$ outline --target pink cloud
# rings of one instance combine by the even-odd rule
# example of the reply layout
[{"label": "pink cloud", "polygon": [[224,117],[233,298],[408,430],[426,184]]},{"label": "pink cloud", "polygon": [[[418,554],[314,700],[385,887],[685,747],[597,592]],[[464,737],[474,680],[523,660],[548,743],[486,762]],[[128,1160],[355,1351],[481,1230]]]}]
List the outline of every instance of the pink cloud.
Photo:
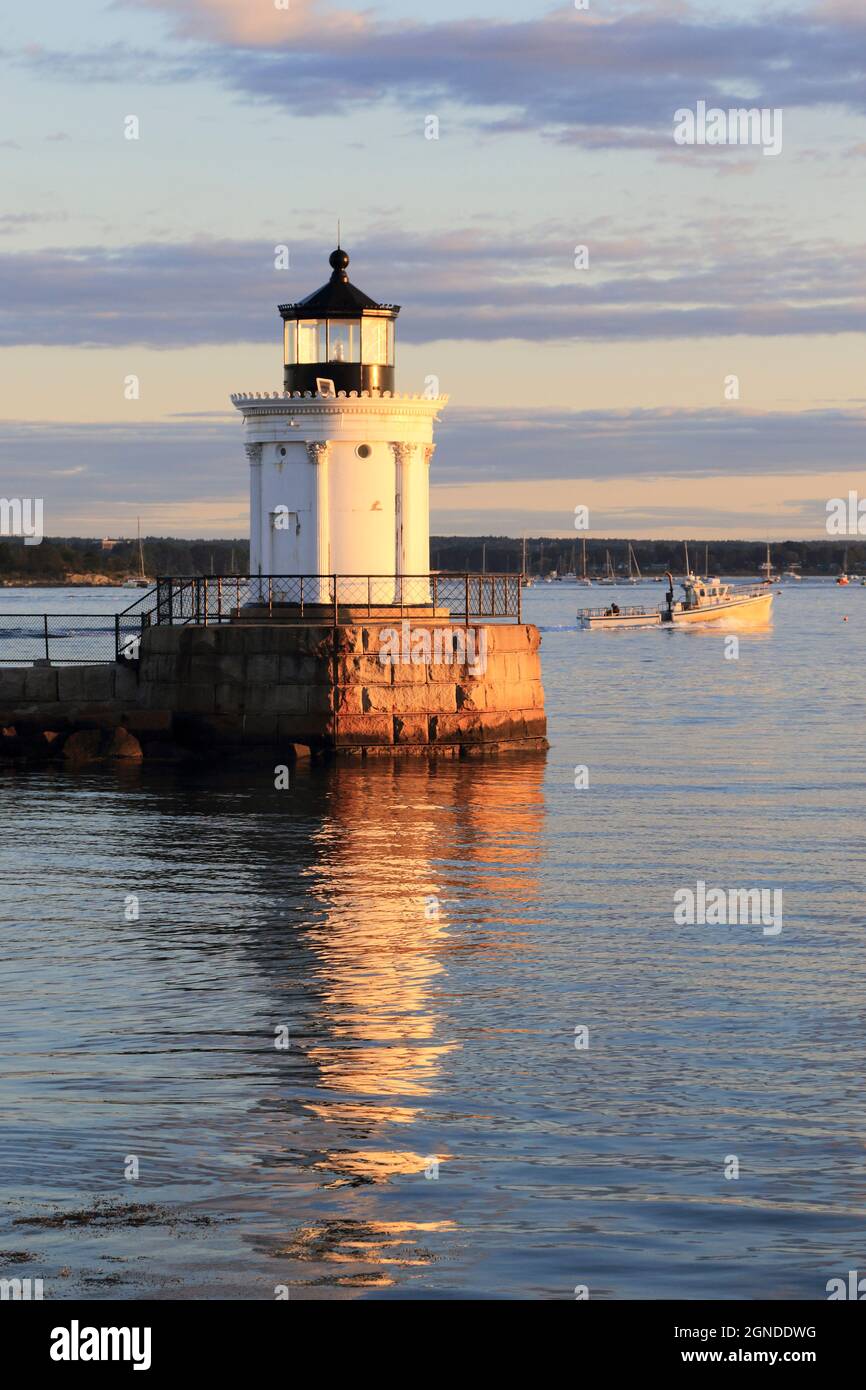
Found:
[{"label": "pink cloud", "polygon": [[[286,0],[286,8],[278,8],[274,2],[251,4],[246,0],[136,0],[150,8],[160,10],[175,17],[174,32],[178,37],[255,47],[272,47],[287,44],[305,35],[352,34],[367,30],[371,26],[367,13],[332,8],[321,0]],[[120,0],[129,5],[133,0]]]}]

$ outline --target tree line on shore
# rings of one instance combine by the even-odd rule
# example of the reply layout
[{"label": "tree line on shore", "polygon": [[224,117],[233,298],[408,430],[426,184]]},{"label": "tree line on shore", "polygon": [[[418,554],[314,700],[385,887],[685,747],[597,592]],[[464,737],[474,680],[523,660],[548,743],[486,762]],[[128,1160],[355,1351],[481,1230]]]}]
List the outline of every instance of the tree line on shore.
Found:
[{"label": "tree line on shore", "polygon": [[[0,580],[7,582],[62,584],[75,575],[80,582],[90,577],[121,581],[139,570],[138,542],[134,539],[119,541],[106,550],[96,538],[45,538],[39,545],[25,545],[19,537],[0,541]],[[194,540],[147,536],[141,541],[147,577],[248,573],[250,543],[244,538]],[[430,544],[431,569],[448,572],[518,573],[523,569],[524,539],[501,537],[433,536]],[[771,560],[777,573],[792,569],[805,575],[837,575],[845,569],[866,574],[866,542],[839,540],[789,540],[771,544]],[[643,573],[684,572],[683,540],[642,540],[629,542],[628,538],[586,538],[586,564],[589,575],[605,572],[607,552],[617,573],[627,572],[629,543]],[[766,558],[766,542],[737,540],[687,541],[692,570],[731,575],[757,575]],[[525,540],[526,573],[537,577],[583,571],[580,540],[538,537]]]},{"label": "tree line on shore", "polygon": [[[454,571],[520,572],[523,568],[524,540],[505,537],[432,537],[431,542],[431,562],[434,569]],[[685,561],[684,540],[638,540],[586,537],[586,568],[589,576],[605,574],[607,553],[617,574],[627,574],[629,544],[643,574],[684,573]],[[866,574],[866,541],[822,540],[788,540],[770,544],[771,560],[776,573],[792,570],[805,575],[837,575],[844,569]],[[691,570],[698,573],[757,576],[766,560],[767,543],[741,540],[686,540]],[[525,544],[525,572],[530,575],[543,577],[552,574],[582,573],[581,540],[527,537]]]}]

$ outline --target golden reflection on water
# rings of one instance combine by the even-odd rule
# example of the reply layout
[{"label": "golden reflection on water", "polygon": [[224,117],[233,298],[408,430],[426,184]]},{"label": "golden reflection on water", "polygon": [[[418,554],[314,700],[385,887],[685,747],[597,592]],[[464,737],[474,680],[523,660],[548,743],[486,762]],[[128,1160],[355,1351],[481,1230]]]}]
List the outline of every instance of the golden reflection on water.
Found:
[{"label": "golden reflection on water", "polygon": [[347,1287],[392,1287],[397,1281],[382,1266],[397,1266],[401,1269],[428,1266],[433,1257],[423,1243],[425,1237],[457,1230],[456,1223],[450,1220],[428,1221],[347,1221],[325,1221],[301,1228],[294,1233],[292,1239],[273,1253],[279,1257],[300,1262],[333,1265],[372,1265],[372,1271],[358,1271],[329,1277],[328,1282]]},{"label": "golden reflection on water", "polygon": [[[498,763],[496,783],[484,764],[343,767],[335,768],[329,818],[312,838],[316,856],[307,871],[309,894],[327,907],[325,918],[306,931],[304,940],[315,961],[312,979],[330,1039],[305,1050],[316,1069],[319,1096],[305,1102],[305,1109],[335,1133],[313,1166],[330,1177],[327,1186],[387,1183],[398,1177],[417,1176],[422,1183],[433,1158],[442,1166],[454,1157],[387,1143],[390,1125],[410,1126],[424,1116],[423,1102],[442,1086],[443,1061],[463,1045],[449,1035],[441,999],[447,996],[447,961],[455,950],[511,951],[515,926],[526,932],[528,910],[537,897],[541,830],[543,759]],[[385,1259],[385,1248],[403,1246],[406,1230],[443,1229],[440,1223],[363,1222],[364,1258]],[[451,912],[470,896],[475,905],[472,924],[453,923]],[[355,1240],[329,1252],[328,1259],[354,1258]],[[345,1144],[362,1130],[366,1142]]]}]

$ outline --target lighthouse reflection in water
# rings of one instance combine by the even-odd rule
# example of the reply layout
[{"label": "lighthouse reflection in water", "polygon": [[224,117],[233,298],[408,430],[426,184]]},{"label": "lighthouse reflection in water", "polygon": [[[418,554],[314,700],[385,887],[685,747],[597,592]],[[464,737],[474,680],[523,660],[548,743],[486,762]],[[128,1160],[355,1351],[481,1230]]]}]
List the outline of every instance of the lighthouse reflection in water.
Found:
[{"label": "lighthouse reflection in water", "polygon": [[[449,1104],[468,1038],[453,1016],[454,965],[474,961],[486,971],[488,960],[509,949],[536,919],[542,766],[536,761],[517,764],[506,782],[520,788],[512,813],[504,817],[488,773],[467,764],[415,767],[337,768],[330,791],[328,821],[310,835],[311,860],[303,871],[306,889],[321,915],[302,932],[309,971],[295,1024],[301,1085],[291,1104],[305,1137],[303,1162],[329,1192],[354,1187],[352,1198],[293,1234],[280,1250],[291,1260],[345,1266],[347,1281],[390,1285],[396,1269],[430,1264],[434,1257],[424,1242],[459,1225],[444,1187],[437,1187],[454,1155],[441,1147],[436,1112]],[[467,918],[465,900],[466,869],[490,906],[483,930]],[[387,1201],[363,1189],[388,1186]]]},{"label": "lighthouse reflection in water", "polygon": [[[297,768],[290,790],[276,791],[272,770],[140,769],[35,777],[41,787],[12,790],[7,808],[25,836],[51,805],[67,828],[68,875],[21,910],[58,919],[58,932],[27,954],[28,991],[12,1002],[12,1016],[24,1020],[63,960],[70,1007],[58,1054],[45,1059],[45,1085],[27,1080],[15,1214],[43,1219],[46,1198],[79,1211],[93,1201],[96,1224],[34,1232],[27,1240],[75,1281],[99,1277],[112,1298],[185,1289],[204,1296],[273,1298],[278,1287],[294,1296],[353,1296],[353,1290],[387,1291],[435,1271],[445,1249],[466,1244],[461,1210],[480,1141],[486,1071],[513,1023],[512,980],[498,969],[526,947],[537,927],[543,760],[515,756],[496,765],[445,760]],[[155,1215],[132,1229],[99,1221],[100,1204],[128,1201]],[[77,1155],[48,1144],[34,1182],[30,1134],[59,1126]],[[140,1176],[133,1188],[117,1176],[128,1154],[139,1158]],[[139,920],[125,921],[118,905],[132,889],[140,899]],[[168,1205],[181,1240],[167,1239],[158,1214]],[[88,824],[73,812],[85,790],[92,806]]]}]

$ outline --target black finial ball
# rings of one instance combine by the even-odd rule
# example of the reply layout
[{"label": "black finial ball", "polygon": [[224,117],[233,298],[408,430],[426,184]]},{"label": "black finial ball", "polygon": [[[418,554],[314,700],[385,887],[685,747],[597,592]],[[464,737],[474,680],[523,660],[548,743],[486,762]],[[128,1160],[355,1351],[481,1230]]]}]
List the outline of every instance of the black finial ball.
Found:
[{"label": "black finial ball", "polygon": [[347,253],[343,250],[339,248],[332,252],[329,258],[329,263],[334,270],[338,272],[345,271],[349,264],[350,259]]}]

